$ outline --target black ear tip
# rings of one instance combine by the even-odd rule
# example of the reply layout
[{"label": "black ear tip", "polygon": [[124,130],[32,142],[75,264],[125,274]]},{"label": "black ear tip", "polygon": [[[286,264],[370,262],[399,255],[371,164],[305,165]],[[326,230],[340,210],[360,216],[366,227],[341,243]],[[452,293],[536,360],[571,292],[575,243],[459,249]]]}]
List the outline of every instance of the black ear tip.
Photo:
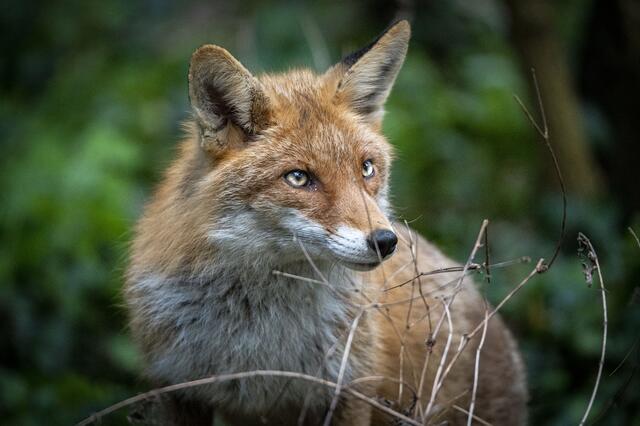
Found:
[{"label": "black ear tip", "polygon": [[378,39],[383,37],[388,34],[393,33],[397,34],[400,33],[411,33],[411,26],[410,22],[406,19],[395,19],[379,34]]},{"label": "black ear tip", "polygon": [[381,39],[389,34],[398,37],[408,40],[411,33],[411,27],[409,23],[406,19],[403,19],[394,21],[383,30],[377,37],[364,47],[353,52],[344,57],[341,62],[348,67],[350,67],[355,64],[358,60],[373,48]]}]

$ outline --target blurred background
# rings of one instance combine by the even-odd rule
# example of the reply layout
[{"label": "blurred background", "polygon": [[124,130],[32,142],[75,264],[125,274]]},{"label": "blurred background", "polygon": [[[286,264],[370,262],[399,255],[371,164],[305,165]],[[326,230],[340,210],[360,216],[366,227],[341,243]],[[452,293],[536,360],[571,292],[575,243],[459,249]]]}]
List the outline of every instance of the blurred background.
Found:
[{"label": "blurred background", "polygon": [[[67,425],[150,386],[139,379],[140,361],[128,337],[120,292],[131,230],[146,198],[172,158],[189,112],[186,78],[190,53],[202,43],[222,44],[255,73],[305,66],[321,71],[350,51],[366,43],[398,16],[412,20],[414,34],[409,54],[388,104],[384,131],[397,149],[392,188],[397,214],[457,259],[466,260],[483,218],[488,218],[492,262],[527,256],[550,258],[559,233],[562,204],[551,158],[512,95],[517,94],[539,118],[529,68],[536,68],[551,135],[567,185],[568,207],[567,235],[559,258],[548,273],[537,277],[504,307],[503,314],[520,341],[529,370],[531,425],[576,425],[587,405],[597,372],[602,332],[602,310],[597,280],[591,288],[585,282],[577,252],[576,234],[583,231],[594,244],[608,289],[609,339],[601,384],[589,424],[640,425],[640,289],[640,249],[627,228],[640,232],[640,118],[640,3],[635,0],[528,0],[317,2],[144,1],[8,0],[0,6],[0,328],[0,420],[5,425]],[[533,266],[520,264],[494,270],[490,284],[480,278],[491,302],[499,301]],[[103,419],[103,424],[125,424],[123,413]]]}]

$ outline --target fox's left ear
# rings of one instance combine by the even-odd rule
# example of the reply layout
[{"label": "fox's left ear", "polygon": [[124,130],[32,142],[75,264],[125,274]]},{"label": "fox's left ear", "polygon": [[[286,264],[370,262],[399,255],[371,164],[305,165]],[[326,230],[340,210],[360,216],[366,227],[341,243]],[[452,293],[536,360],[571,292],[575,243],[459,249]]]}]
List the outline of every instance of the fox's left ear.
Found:
[{"label": "fox's left ear", "polygon": [[379,125],[384,111],[383,107],[406,55],[411,32],[410,25],[405,19],[392,25],[367,46],[347,56],[329,72],[336,72],[343,75],[338,84],[335,101],[340,102],[345,102],[357,113],[372,124]]},{"label": "fox's left ear", "polygon": [[195,51],[192,57],[189,70],[189,93],[195,120],[201,132],[201,145],[214,155],[218,155],[234,145],[239,146],[243,141],[265,129],[270,123],[270,113],[269,102],[257,79],[225,49],[214,45],[204,45]]}]

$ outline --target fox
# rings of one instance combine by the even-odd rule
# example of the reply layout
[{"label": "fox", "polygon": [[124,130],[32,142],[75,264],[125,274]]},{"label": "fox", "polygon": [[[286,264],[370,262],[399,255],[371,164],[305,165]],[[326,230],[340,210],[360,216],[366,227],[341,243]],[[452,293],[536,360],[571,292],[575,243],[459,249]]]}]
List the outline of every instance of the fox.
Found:
[{"label": "fox", "polygon": [[411,31],[408,21],[397,21],[366,46],[350,54],[321,74],[307,69],[254,76],[224,48],[206,44],[195,51],[190,59],[188,82],[192,115],[176,159],[169,167],[138,222],[133,239],[124,293],[132,337],[143,355],[145,377],[158,387],[226,375],[228,380],[212,380],[172,392],[157,420],[162,424],[211,425],[216,417],[231,425],[330,425],[466,424],[473,399],[473,420],[498,425],[525,425],[528,397],[524,364],[517,343],[499,315],[492,316],[485,326],[482,351],[478,338],[471,339],[448,373],[445,368],[466,335],[485,319],[486,301],[471,279],[459,280],[461,267],[406,224],[394,219],[390,199],[390,167],[395,153],[382,131],[384,105],[407,54]]}]

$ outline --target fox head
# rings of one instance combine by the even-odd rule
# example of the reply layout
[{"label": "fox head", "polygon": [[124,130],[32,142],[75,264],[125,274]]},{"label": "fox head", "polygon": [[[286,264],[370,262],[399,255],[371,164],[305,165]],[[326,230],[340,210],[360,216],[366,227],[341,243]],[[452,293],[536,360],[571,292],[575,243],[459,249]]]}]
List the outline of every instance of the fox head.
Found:
[{"label": "fox head", "polygon": [[[213,45],[201,46],[192,56],[189,72],[189,92],[193,113],[192,138],[184,143],[182,157],[169,172],[169,182],[159,192],[164,201],[156,201],[152,210],[171,219],[156,223],[153,237],[178,250],[195,252],[206,246],[215,252],[228,251],[235,259],[248,259],[268,256],[280,262],[293,262],[309,256],[337,261],[353,269],[371,269],[393,253],[397,240],[388,217],[387,190],[392,149],[381,133],[383,106],[406,55],[410,34],[409,23],[401,21],[389,28],[369,45],[350,55],[321,75],[305,70],[255,77],[224,49]],[[155,221],[148,212],[146,222]],[[198,241],[199,249],[193,248],[193,241]],[[175,225],[179,223],[182,229],[171,230]]]}]

